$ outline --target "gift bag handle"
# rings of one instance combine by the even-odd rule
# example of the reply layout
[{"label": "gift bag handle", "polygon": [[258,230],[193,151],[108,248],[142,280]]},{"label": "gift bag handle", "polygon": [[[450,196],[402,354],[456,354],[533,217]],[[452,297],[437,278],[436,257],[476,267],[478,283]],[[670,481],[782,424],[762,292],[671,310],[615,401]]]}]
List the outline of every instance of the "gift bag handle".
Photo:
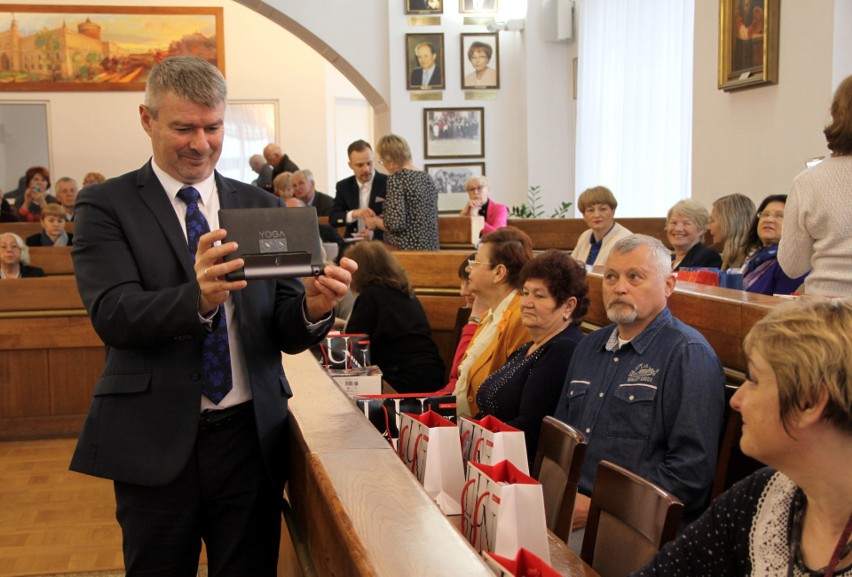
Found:
[{"label": "gift bag handle", "polygon": [[469,488],[475,481],[475,479],[470,479],[464,484],[461,497],[462,501],[462,533],[467,536],[467,532],[465,524],[467,518],[466,503],[466,494]]},{"label": "gift bag handle", "polygon": [[479,459],[479,446],[485,439],[484,435],[476,441],[470,457],[474,462],[481,462]]},{"label": "gift bag handle", "polygon": [[478,497],[476,503],[473,518],[473,534],[471,543],[476,547],[477,545],[478,532],[480,524],[480,521],[478,521],[478,516],[482,500],[491,495],[491,491],[486,491]]}]

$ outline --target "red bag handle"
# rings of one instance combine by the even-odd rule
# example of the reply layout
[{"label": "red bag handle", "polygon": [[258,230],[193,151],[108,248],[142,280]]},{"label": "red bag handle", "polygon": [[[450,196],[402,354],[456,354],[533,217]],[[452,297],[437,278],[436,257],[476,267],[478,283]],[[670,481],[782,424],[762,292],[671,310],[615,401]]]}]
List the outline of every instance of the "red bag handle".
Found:
[{"label": "red bag handle", "polygon": [[475,481],[475,479],[471,479],[466,482],[463,488],[461,497],[462,501],[462,533],[466,535],[467,533],[465,526],[466,517],[467,519],[465,504],[466,506],[466,493],[468,489]]},{"label": "red bag handle", "polygon": [[478,456],[479,447],[481,443],[485,440],[485,436],[478,438],[471,453],[470,459],[476,462],[480,462]]},{"label": "red bag handle", "polygon": [[481,503],[483,499],[491,495],[491,491],[487,491],[480,495],[477,499],[474,512],[473,521],[473,528],[472,545],[477,546],[478,529],[479,529],[478,515],[480,508]]}]

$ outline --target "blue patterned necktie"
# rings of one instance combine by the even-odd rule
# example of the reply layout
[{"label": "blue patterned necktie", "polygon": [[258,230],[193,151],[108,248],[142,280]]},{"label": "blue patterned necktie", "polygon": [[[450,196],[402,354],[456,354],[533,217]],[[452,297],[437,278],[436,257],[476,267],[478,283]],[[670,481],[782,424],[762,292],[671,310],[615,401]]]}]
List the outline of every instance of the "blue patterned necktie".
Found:
[{"label": "blue patterned necktie", "polygon": [[[223,309],[220,313],[221,318],[216,329],[212,330],[205,338],[203,345],[202,378],[202,394],[217,405],[228,393],[232,388],[232,378],[227,329],[226,316]],[[186,205],[186,213],[185,218],[189,251],[194,262],[200,236],[210,231],[208,222],[198,207],[199,193],[194,187],[188,187],[178,191],[178,196]]]}]

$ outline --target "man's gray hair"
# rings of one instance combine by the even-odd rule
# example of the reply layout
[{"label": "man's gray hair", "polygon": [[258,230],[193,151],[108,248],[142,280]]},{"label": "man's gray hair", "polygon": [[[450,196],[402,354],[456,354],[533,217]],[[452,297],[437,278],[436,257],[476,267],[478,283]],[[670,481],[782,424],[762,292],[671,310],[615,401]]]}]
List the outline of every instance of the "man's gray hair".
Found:
[{"label": "man's gray hair", "polygon": [[301,169],[293,173],[294,175],[296,174],[300,174],[304,175],[305,178],[307,183],[315,182],[314,181],[314,177],[312,171],[309,169]]},{"label": "man's gray hair", "polygon": [[631,234],[631,235],[621,239],[614,244],[610,254],[625,254],[630,253],[642,246],[646,246],[651,249],[652,257],[652,262],[657,269],[661,278],[664,279],[672,272],[672,266],[671,253],[660,240],[643,234]]},{"label": "man's gray hair", "polygon": [[155,120],[161,100],[170,92],[182,99],[211,108],[215,108],[226,101],[227,91],[225,79],[219,70],[211,63],[201,58],[193,56],[178,56],[168,58],[156,64],[152,69],[147,80],[145,96],[145,105]]},{"label": "man's gray hair", "polygon": [[58,190],[58,186],[62,183],[68,182],[72,184],[73,184],[75,189],[77,188],[77,184],[75,179],[71,178],[71,177],[66,176],[58,179],[55,184]]}]

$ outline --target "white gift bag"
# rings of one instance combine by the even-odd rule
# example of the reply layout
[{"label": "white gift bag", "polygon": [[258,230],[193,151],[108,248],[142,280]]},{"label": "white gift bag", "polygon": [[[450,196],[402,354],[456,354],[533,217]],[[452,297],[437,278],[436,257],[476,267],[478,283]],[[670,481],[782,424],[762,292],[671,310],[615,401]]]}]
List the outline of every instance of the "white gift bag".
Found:
[{"label": "white gift bag", "polygon": [[495,417],[489,415],[479,421],[465,417],[459,418],[459,433],[461,437],[463,463],[467,464],[470,460],[484,464],[494,464],[503,460],[508,460],[525,474],[529,474],[529,469],[524,432],[516,428],[507,425]]}]

